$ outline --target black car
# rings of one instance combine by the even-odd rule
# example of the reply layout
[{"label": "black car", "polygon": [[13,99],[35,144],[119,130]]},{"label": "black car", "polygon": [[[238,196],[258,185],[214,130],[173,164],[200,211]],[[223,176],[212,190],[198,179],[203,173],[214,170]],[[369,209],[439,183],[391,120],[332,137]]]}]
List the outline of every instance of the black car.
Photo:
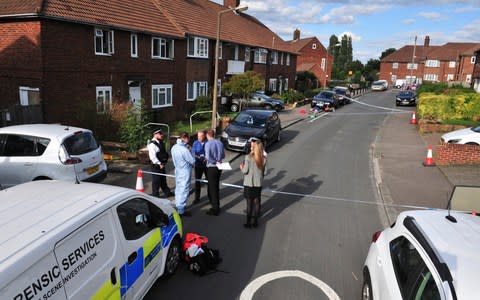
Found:
[{"label": "black car", "polygon": [[326,106],[333,107],[336,109],[339,107],[340,103],[338,97],[338,96],[335,92],[331,91],[322,91],[314,97],[311,103],[311,107],[314,108],[314,107],[318,107],[321,109],[325,109]]},{"label": "black car", "polygon": [[260,139],[266,147],[270,145],[274,142],[280,140],[281,122],[277,112],[270,110],[244,110],[237,115],[221,134],[221,139],[225,147],[230,150],[238,151],[248,153],[250,150],[250,144],[249,139],[253,137]]},{"label": "black car", "polygon": [[351,103],[351,99],[350,101],[351,96],[350,91],[345,87],[336,87],[332,90],[337,94],[338,100],[339,98],[340,105],[343,105]]},{"label": "black car", "polygon": [[284,109],[284,102],[278,99],[274,99],[260,92],[256,92],[251,94],[249,100],[243,99],[233,98],[230,104],[230,110],[233,112],[237,112],[245,107],[262,107],[268,110],[273,110],[279,111]]},{"label": "black car", "polygon": [[404,90],[406,91],[400,91],[396,96],[396,106],[403,105],[408,105],[415,106],[416,104],[416,95],[413,91],[409,90]]}]

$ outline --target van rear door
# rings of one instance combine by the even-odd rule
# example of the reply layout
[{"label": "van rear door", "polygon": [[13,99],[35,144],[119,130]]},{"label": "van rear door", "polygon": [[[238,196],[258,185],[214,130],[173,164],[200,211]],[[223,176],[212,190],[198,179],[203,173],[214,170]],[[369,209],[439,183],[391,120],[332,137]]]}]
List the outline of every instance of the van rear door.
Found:
[{"label": "van rear door", "polygon": [[[63,281],[64,286],[68,299],[121,299],[121,287],[120,269],[126,260],[120,244],[112,214],[110,210],[108,210],[99,215],[72,233],[56,244],[54,251]],[[127,296],[122,299],[132,299]]]}]

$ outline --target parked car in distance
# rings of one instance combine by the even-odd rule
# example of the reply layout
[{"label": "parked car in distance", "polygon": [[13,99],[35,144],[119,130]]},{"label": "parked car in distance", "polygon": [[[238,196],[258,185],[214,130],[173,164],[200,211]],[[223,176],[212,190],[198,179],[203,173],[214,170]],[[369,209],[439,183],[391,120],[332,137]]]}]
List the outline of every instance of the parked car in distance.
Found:
[{"label": "parked car in distance", "polygon": [[336,109],[338,108],[340,104],[338,96],[335,92],[331,91],[322,91],[313,97],[311,104],[311,108],[318,107],[321,109],[325,109],[326,106],[334,107]]},{"label": "parked car in distance", "polygon": [[398,89],[402,88],[401,87],[406,85],[406,79],[397,79],[395,82],[395,87]]},{"label": "parked car in distance", "polygon": [[415,92],[408,90],[402,90],[404,91],[400,91],[396,96],[396,106],[406,105],[411,106],[415,106],[416,104],[416,96]]},{"label": "parked car in distance", "polygon": [[349,89],[346,87],[342,87],[338,86],[333,89],[333,91],[336,93],[339,100],[340,105],[343,105],[351,103],[351,100],[348,98],[351,98],[351,95]]},{"label": "parked car in distance", "polygon": [[383,81],[375,81],[372,83],[371,90],[374,91],[383,91],[387,90],[387,87]]},{"label": "parked car in distance", "polygon": [[270,110],[255,110],[249,109],[240,112],[224,130],[221,135],[221,139],[225,147],[230,150],[248,153],[250,150],[250,144],[249,139],[253,137],[261,139],[265,147],[267,147],[276,141],[280,141],[281,137],[281,122],[277,112]]},{"label": "parked car in distance", "polygon": [[0,299],[132,299],[141,300],[160,276],[169,277],[174,275],[180,263],[181,254],[182,226],[181,218],[167,199],[161,199],[130,189],[110,185],[86,183],[77,183],[53,180],[40,182],[28,182],[5,190],[0,193],[0,210],[2,214],[2,233],[0,237]]},{"label": "parked car in distance", "polygon": [[0,128],[0,185],[4,188],[30,181],[46,179],[64,180],[73,182],[79,181],[100,182],[107,176],[107,166],[103,158],[102,149],[90,130],[81,128],[57,124],[29,124],[27,125],[19,125]]},{"label": "parked car in distance", "polygon": [[362,299],[387,299],[391,300],[410,299],[477,299],[478,289],[478,271],[480,267],[480,260],[478,256],[480,249],[480,219],[478,215],[459,212],[448,212],[444,210],[419,210],[417,211],[406,211],[399,214],[394,224],[389,228],[373,234],[372,241],[364,266],[363,274]]},{"label": "parked car in distance", "polygon": [[230,104],[230,110],[233,112],[238,112],[240,109],[252,107],[262,107],[268,110],[273,110],[279,111],[284,109],[284,102],[278,99],[274,99],[260,92],[256,92],[251,95],[249,100],[245,99],[233,98]]},{"label": "parked car in distance", "polygon": [[446,143],[459,144],[463,144],[480,145],[480,126],[476,126],[478,127],[474,127],[456,130],[445,134],[441,137],[442,142]]}]

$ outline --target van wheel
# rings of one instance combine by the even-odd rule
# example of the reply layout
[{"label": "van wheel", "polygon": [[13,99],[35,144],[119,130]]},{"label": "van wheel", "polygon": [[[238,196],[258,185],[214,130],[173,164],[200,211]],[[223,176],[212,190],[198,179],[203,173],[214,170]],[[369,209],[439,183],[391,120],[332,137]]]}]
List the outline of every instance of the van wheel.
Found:
[{"label": "van wheel", "polygon": [[232,105],[231,103],[230,110],[233,112],[238,112],[239,108],[238,104],[233,103]]},{"label": "van wheel", "polygon": [[166,278],[173,276],[176,271],[178,267],[180,262],[180,258],[181,248],[180,241],[178,237],[177,237],[171,242],[166,259],[165,266],[164,274],[163,277]]},{"label": "van wheel", "polygon": [[366,269],[364,272],[364,281],[362,287],[362,294],[361,299],[364,300],[373,300],[372,290],[371,286],[371,282],[368,270]]}]

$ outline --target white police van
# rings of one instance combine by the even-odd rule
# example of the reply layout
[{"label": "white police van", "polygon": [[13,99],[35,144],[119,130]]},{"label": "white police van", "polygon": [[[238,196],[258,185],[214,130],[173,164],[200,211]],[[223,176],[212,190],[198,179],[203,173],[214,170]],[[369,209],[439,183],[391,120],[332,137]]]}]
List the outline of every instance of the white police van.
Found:
[{"label": "white police van", "polygon": [[182,226],[179,215],[172,207],[168,200],[159,199],[133,190],[101,184],[87,183],[78,184],[58,181],[34,181],[0,191],[0,299],[6,300],[103,299],[141,299],[157,279],[162,275],[169,276],[174,274],[180,261]]}]

